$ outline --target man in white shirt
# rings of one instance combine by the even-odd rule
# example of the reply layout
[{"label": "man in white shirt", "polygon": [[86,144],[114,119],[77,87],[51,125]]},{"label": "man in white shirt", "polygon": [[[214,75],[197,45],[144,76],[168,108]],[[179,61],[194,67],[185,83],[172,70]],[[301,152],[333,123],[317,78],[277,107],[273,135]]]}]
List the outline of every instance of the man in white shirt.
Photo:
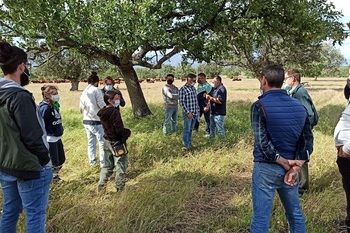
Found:
[{"label": "man in white shirt", "polygon": [[103,139],[104,131],[100,119],[97,115],[97,112],[105,106],[105,103],[103,99],[102,93],[100,89],[98,89],[99,78],[96,72],[92,72],[91,76],[88,79],[88,86],[84,90],[80,98],[80,111],[83,115],[83,123],[86,130],[88,141],[88,155],[90,166],[95,165],[96,161],[96,141],[100,142],[99,143],[100,163],[101,168],[104,164],[104,137]]}]

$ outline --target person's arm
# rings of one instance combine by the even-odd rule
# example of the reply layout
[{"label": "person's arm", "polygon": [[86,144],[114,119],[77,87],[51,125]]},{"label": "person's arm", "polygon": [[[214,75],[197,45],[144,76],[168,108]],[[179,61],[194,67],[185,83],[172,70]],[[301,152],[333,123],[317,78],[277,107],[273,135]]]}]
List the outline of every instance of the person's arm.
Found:
[{"label": "person's arm", "polygon": [[206,99],[217,104],[223,104],[221,103],[225,102],[226,97],[226,93],[224,93],[220,88],[217,92],[216,97],[213,97],[207,94],[203,96],[206,98]]},{"label": "person's arm", "polygon": [[272,162],[275,162],[281,165],[285,170],[289,170],[290,166],[287,160],[281,156],[279,154],[276,150],[268,136],[267,130],[266,129],[266,125],[265,114],[259,102],[257,102],[252,105],[251,110],[251,123],[253,130],[254,134],[255,144],[262,153],[265,159]]},{"label": "person's arm", "polygon": [[166,86],[164,86],[163,89],[163,95],[168,98],[170,99],[174,99],[174,97],[172,93],[170,91],[170,87]]},{"label": "person's arm", "polygon": [[184,92],[185,92],[184,88],[182,88],[181,90],[180,88],[179,94],[179,98],[180,106],[181,106],[183,111],[186,115],[190,113],[187,107],[186,98],[186,96]]},{"label": "person's arm", "polygon": [[124,107],[126,103],[121,92],[117,89],[115,89],[119,95],[120,96],[120,100],[119,98],[120,102],[119,106]]},{"label": "person's arm", "polygon": [[131,133],[131,131],[129,129],[125,128],[124,127],[120,112],[117,109],[112,115],[113,124],[116,134],[121,135],[125,141],[126,140],[130,137]]},{"label": "person's arm", "polygon": [[44,133],[42,128],[37,117],[41,117],[37,111],[37,108],[34,101],[29,93],[25,92],[21,92],[17,94],[16,99],[13,99],[9,105],[9,110],[13,115],[15,121],[19,129],[20,133],[21,140],[26,147],[30,152],[38,157],[39,161],[42,166],[46,165],[50,160],[48,148],[46,146],[43,137]]},{"label": "person's arm", "polygon": [[39,112],[42,118],[44,119],[48,119],[52,116],[50,106],[46,104],[42,104],[44,105],[40,105],[39,110]]},{"label": "person's arm", "polygon": [[96,103],[97,101],[97,105],[101,110],[105,105],[106,107],[105,101],[104,103],[102,92],[101,93],[100,89],[96,89],[94,93],[95,93]]},{"label": "person's arm", "polygon": [[302,160],[309,161],[311,155],[313,151],[313,135],[310,123],[308,116],[306,116],[306,119],[304,127],[301,135],[299,139],[297,151],[296,156],[296,160]]}]

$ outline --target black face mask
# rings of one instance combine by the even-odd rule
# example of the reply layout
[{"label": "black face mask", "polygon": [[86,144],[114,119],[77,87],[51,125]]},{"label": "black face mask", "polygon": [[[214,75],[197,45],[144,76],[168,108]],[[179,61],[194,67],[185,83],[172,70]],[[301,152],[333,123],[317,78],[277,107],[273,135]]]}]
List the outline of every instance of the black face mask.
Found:
[{"label": "black face mask", "polygon": [[25,86],[29,84],[30,74],[28,69],[27,68],[26,66],[25,69],[23,73],[21,74],[20,79],[20,84],[21,86]]},{"label": "black face mask", "polygon": [[167,82],[170,86],[174,81],[172,79],[168,79]]}]

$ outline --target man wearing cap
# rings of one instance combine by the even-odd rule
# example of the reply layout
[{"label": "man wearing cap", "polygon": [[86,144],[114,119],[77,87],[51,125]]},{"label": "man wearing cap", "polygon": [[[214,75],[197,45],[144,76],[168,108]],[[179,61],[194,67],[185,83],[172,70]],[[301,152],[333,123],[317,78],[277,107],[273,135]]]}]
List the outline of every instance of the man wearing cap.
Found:
[{"label": "man wearing cap", "polygon": [[182,141],[183,145],[183,149],[186,153],[191,151],[192,137],[192,132],[195,124],[198,119],[199,121],[199,109],[196,90],[194,86],[196,82],[196,75],[191,73],[187,75],[186,84],[180,88],[179,93],[179,99],[180,105],[182,109],[182,113],[184,122],[183,135]]}]

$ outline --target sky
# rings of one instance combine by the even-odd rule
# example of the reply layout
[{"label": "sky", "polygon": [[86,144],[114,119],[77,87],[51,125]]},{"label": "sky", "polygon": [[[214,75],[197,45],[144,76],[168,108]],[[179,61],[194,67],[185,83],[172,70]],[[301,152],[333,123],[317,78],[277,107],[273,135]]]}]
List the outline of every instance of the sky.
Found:
[{"label": "sky", "polygon": [[[335,9],[342,12],[344,16],[341,20],[341,22],[346,23],[350,22],[350,5],[347,1],[343,0],[329,0],[329,2],[333,2],[334,6],[335,4]],[[347,60],[347,64],[350,64],[350,37],[348,37],[343,43],[341,46],[336,46],[344,56]]]}]

